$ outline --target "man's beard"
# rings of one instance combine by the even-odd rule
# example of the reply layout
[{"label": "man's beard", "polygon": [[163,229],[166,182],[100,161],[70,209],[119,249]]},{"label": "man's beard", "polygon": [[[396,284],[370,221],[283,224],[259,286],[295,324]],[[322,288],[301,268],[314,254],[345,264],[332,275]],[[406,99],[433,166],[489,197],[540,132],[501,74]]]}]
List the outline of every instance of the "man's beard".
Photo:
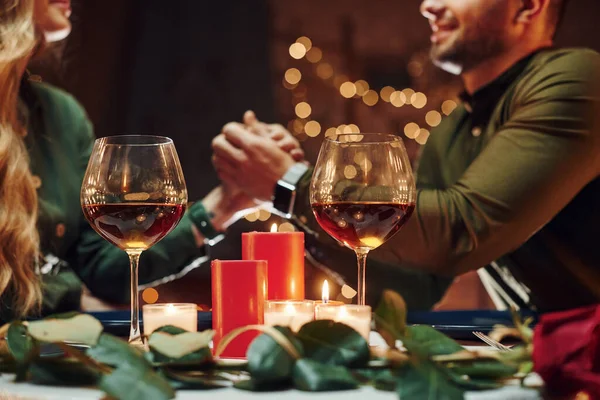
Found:
[{"label": "man's beard", "polygon": [[503,30],[499,26],[495,29],[489,25],[485,27],[481,26],[474,26],[473,29],[458,32],[458,36],[451,42],[443,42],[439,44],[433,44],[430,52],[430,56],[434,64],[440,68],[452,74],[459,75],[476,67],[487,59],[498,55],[505,51],[506,47]]}]

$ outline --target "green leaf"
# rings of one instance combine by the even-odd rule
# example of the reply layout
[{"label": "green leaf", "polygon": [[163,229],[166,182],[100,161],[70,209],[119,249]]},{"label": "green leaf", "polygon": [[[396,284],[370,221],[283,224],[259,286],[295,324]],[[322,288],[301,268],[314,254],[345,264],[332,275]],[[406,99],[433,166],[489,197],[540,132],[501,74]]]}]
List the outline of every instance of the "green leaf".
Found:
[{"label": "green leaf", "polygon": [[451,371],[446,371],[448,372],[448,376],[456,385],[460,387],[464,390],[474,391],[489,390],[496,389],[504,385],[501,383],[493,379],[487,378],[474,378],[467,375],[462,375],[456,374]]},{"label": "green leaf", "polygon": [[335,391],[355,389],[359,386],[359,382],[357,381],[346,367],[327,365],[308,359],[301,359],[296,362],[292,373],[294,386],[299,390],[315,392],[320,391]]},{"label": "green leaf", "polygon": [[53,319],[49,318],[42,320],[30,322],[27,327],[29,334],[36,339],[45,342],[73,342],[86,344],[91,346],[95,345],[99,337],[103,330],[102,324],[96,319],[90,315],[84,314],[80,314],[68,319]]},{"label": "green leaf", "polygon": [[405,336],[407,310],[405,300],[397,293],[386,289],[382,294],[381,299],[375,311],[376,319],[375,317],[376,329],[390,347],[394,348],[396,340],[401,336]]},{"label": "green leaf", "polygon": [[170,325],[166,325],[158,328],[151,333],[162,332],[167,333],[172,335],[176,335],[188,332],[190,332],[182,328],[176,326]]},{"label": "green leaf", "polygon": [[202,332],[186,332],[175,334],[166,333],[165,331],[153,332],[149,339],[149,343],[150,349],[154,355],[153,360],[158,363],[194,363],[199,364],[204,363],[208,363],[212,361],[212,353],[208,346],[211,340],[214,335],[214,331],[209,330]]},{"label": "green leaf", "polygon": [[[248,370],[251,374],[252,378],[260,382],[273,382],[289,380],[291,377],[293,367],[296,359],[285,350],[277,341],[267,334],[260,334],[251,344],[247,352],[248,364]],[[291,330],[286,327],[276,326],[275,329],[283,334],[297,350],[299,354],[302,354],[302,345],[296,338]]]},{"label": "green leaf", "polygon": [[19,382],[26,379],[27,371],[32,360],[39,355],[39,346],[35,339],[30,336],[27,331],[27,327],[21,322],[14,322],[9,326],[6,338],[9,351],[16,362],[16,381]]},{"label": "green leaf", "polygon": [[220,374],[211,372],[194,372],[176,371],[164,367],[161,371],[164,377],[168,379],[174,389],[179,390],[201,390],[218,389],[232,387],[233,385],[232,381],[223,377]]},{"label": "green leaf", "polygon": [[500,379],[514,376],[518,372],[518,368],[513,366],[503,364],[502,362],[494,360],[487,360],[483,361],[477,361],[466,363],[450,363],[445,366],[453,373],[459,375],[467,375],[472,378],[483,378]]},{"label": "green leaf", "polygon": [[151,368],[144,368],[135,363],[125,363],[114,370],[111,374],[102,376],[98,384],[99,388],[110,396],[117,398],[126,398],[129,400],[167,400],[175,397],[175,392],[167,380],[156,372]]},{"label": "green leaf", "polygon": [[87,386],[96,385],[101,374],[98,370],[82,363],[64,359],[60,360],[40,360],[34,361],[29,370],[32,382],[36,384],[43,385],[68,386]]},{"label": "green leaf", "polygon": [[305,357],[324,364],[331,365],[336,365],[359,368],[364,366],[368,363],[370,356],[370,351],[368,343],[360,334],[350,327],[346,325],[328,320],[318,320],[307,323],[298,332],[297,337],[302,343],[305,353]]},{"label": "green leaf", "polygon": [[150,363],[144,358],[144,353],[140,350],[130,345],[125,341],[109,334],[103,333],[100,337],[97,344],[86,351],[86,354],[93,359],[101,363],[112,366],[117,367],[125,363],[129,363],[146,367],[150,367]]},{"label": "green leaf", "polygon": [[398,377],[394,370],[387,369],[365,369],[353,370],[352,372],[355,378],[360,381],[364,385],[370,385],[378,390],[385,391],[395,391],[398,383]]},{"label": "green leaf", "polygon": [[234,385],[236,389],[254,392],[267,392],[282,391],[287,390],[291,388],[291,382],[288,380],[284,381],[272,382],[268,382],[258,381],[254,379],[237,381]]},{"label": "green leaf", "polygon": [[400,372],[398,380],[397,393],[402,400],[420,400],[424,399],[447,400],[463,400],[465,391],[455,384],[439,370],[428,363],[428,365],[421,365],[418,369],[411,366],[406,367]]},{"label": "green leaf", "polygon": [[407,335],[403,340],[403,344],[411,354],[417,353],[421,357],[428,357],[436,355],[441,355],[452,354],[465,349],[460,344],[431,327],[424,325],[415,325],[407,328]]},{"label": "green leaf", "polygon": [[78,311],[71,311],[67,312],[55,314],[52,314],[45,317],[44,320],[47,319],[70,319],[79,315],[82,315],[82,313]]},{"label": "green leaf", "polygon": [[175,394],[168,381],[153,370],[151,364],[144,358],[144,353],[120,339],[108,334],[102,334],[99,339],[97,345],[87,350],[87,355],[99,362],[117,367],[113,372],[102,376],[98,383],[99,388],[111,396],[122,399],[125,393],[128,399],[135,400],[142,400],[155,399],[160,400],[173,398]]}]

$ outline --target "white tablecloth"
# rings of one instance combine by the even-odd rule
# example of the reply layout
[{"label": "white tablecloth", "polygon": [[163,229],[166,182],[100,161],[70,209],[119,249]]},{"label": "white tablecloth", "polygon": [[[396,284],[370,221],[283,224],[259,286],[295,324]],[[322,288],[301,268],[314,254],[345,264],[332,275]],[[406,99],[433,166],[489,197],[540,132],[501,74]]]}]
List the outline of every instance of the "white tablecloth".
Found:
[{"label": "white tablecloth", "polygon": [[[286,400],[394,400],[398,398],[395,393],[378,391],[370,387],[363,387],[354,391],[310,393],[293,390],[283,392],[263,393],[256,393],[232,389],[222,389],[203,391],[179,391],[176,398],[181,400],[207,398],[225,400],[260,399],[281,399],[284,395]],[[99,400],[103,398],[103,392],[93,389],[39,386],[28,383],[13,383],[14,376],[7,374],[0,376],[0,399],[23,400],[35,399],[44,400]],[[466,399],[473,400],[534,400],[541,399],[537,391],[518,387],[506,387],[502,389],[483,392],[471,392],[467,394]]]}]

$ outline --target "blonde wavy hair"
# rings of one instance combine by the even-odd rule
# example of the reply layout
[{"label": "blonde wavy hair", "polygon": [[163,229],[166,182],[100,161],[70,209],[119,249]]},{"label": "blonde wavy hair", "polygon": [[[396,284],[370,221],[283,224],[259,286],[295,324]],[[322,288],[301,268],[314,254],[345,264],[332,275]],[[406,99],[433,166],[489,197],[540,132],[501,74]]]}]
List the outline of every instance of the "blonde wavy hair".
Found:
[{"label": "blonde wavy hair", "polygon": [[[38,201],[30,169],[29,158],[23,139],[26,134],[26,128],[20,119],[18,108],[19,86],[26,64],[38,45],[38,38],[34,24],[34,0],[0,0],[0,291],[4,301],[8,300],[15,316],[22,316],[39,311],[42,297],[41,286],[35,266],[39,259],[39,236],[37,226]],[[7,300],[6,294],[11,295]]]}]

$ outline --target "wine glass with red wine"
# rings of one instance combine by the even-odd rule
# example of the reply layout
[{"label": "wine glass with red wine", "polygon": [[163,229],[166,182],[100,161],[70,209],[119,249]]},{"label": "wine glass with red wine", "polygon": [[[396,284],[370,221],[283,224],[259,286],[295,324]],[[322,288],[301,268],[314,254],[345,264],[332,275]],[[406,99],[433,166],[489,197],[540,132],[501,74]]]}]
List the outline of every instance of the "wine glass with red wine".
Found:
[{"label": "wine glass with red wine", "polygon": [[340,243],[356,252],[358,263],[358,305],[365,305],[365,271],[367,254],[391,238],[409,218],[414,210],[416,191],[414,179],[406,150],[401,139],[396,135],[360,133],[338,135],[334,138],[326,138],[322,144],[311,182],[310,197],[311,206],[318,222],[325,231]]},{"label": "wine glass with red wine", "polygon": [[101,138],[95,141],[81,189],[81,202],[84,215],[95,231],[108,241],[126,252],[130,258],[131,322],[129,342],[138,345],[143,345],[139,325],[138,282],[138,268],[140,255],[167,235],[178,223],[184,214],[187,202],[187,191],[181,166],[173,141],[166,137],[138,135],[127,135]]}]

